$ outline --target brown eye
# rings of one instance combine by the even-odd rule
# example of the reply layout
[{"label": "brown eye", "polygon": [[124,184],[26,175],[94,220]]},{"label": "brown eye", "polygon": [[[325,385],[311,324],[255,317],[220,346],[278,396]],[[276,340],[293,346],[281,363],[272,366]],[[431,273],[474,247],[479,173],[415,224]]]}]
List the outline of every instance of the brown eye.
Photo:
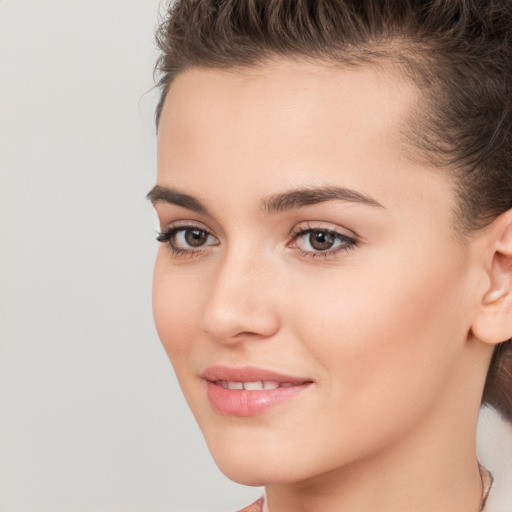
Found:
[{"label": "brown eye", "polygon": [[309,237],[309,242],[312,248],[319,251],[329,250],[334,245],[335,239],[331,233],[327,231],[315,230],[311,230]]},{"label": "brown eye", "polygon": [[299,249],[301,256],[305,256],[314,257],[320,255],[333,257],[341,250],[347,251],[357,246],[357,239],[335,230],[321,227],[313,228],[308,228],[296,230],[290,246]]},{"label": "brown eye", "polygon": [[208,237],[208,233],[206,231],[198,229],[186,229],[184,232],[184,238],[186,243],[191,247],[199,247],[203,246],[206,242]]},{"label": "brown eye", "polygon": [[157,241],[167,243],[175,255],[180,255],[186,253],[200,253],[205,247],[219,245],[219,240],[208,231],[195,226],[185,227],[177,226],[179,227],[171,227],[164,231],[159,233],[157,237]]}]

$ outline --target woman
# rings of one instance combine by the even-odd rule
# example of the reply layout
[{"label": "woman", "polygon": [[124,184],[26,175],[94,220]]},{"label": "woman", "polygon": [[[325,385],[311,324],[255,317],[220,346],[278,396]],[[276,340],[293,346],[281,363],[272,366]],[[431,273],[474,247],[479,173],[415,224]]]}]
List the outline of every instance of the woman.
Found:
[{"label": "woman", "polygon": [[483,511],[494,478],[478,464],[475,452],[476,419],[483,400],[511,419],[512,329],[512,3],[508,0],[353,1],[347,0],[182,0],[173,5],[159,30],[161,99],[158,109],[158,182],[149,194],[160,219],[159,249],[154,272],[154,313],[157,330],[217,465],[229,478],[247,485],[265,485],[265,497],[247,511]]}]

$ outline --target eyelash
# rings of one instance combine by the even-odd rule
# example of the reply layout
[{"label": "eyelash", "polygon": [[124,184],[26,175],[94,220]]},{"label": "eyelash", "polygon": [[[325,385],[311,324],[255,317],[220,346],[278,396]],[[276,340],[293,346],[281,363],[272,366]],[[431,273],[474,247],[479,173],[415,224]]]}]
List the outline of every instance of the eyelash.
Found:
[{"label": "eyelash", "polygon": [[[334,242],[341,242],[341,244],[331,249],[311,251],[305,250],[298,247],[295,248],[302,257],[314,259],[320,257],[327,258],[335,255],[341,251],[349,251],[357,247],[358,243],[357,238],[346,235],[332,229],[311,226],[307,225],[294,228],[290,234],[292,240],[286,244],[295,243],[299,239],[315,232],[327,234],[333,238]],[[198,256],[207,251],[209,247],[216,244],[211,244],[193,249],[184,249],[176,245],[175,238],[178,233],[193,230],[200,231],[206,234],[207,237],[215,237],[207,230],[199,226],[191,225],[180,225],[176,226],[171,226],[166,229],[159,232],[156,238],[158,242],[168,244],[174,257],[191,257]]]},{"label": "eyelash", "polygon": [[349,251],[357,247],[358,241],[356,237],[352,237],[332,229],[320,227],[315,227],[308,224],[306,227],[302,226],[293,229],[291,233],[293,244],[301,237],[304,237],[312,234],[316,232],[330,235],[334,240],[334,242],[341,242],[341,244],[331,249],[312,251],[308,251],[303,249],[297,248],[301,256],[311,258],[319,258],[317,257],[327,258],[333,256],[342,251]]},{"label": "eyelash", "polygon": [[207,250],[206,247],[210,247],[210,245],[204,247],[200,247],[196,249],[184,249],[176,245],[175,240],[176,235],[181,232],[185,232],[191,230],[201,231],[207,234],[207,236],[213,236],[210,232],[200,226],[192,225],[179,225],[175,226],[171,226],[166,229],[159,232],[156,238],[157,241],[161,243],[166,243],[170,248],[173,256],[180,257],[191,257],[200,255]]}]

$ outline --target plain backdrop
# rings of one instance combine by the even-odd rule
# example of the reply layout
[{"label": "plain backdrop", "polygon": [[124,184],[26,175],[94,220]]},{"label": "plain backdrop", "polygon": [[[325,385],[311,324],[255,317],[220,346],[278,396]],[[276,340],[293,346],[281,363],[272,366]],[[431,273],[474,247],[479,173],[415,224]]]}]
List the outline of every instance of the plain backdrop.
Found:
[{"label": "plain backdrop", "polygon": [[[219,473],[187,408],[153,326],[151,314],[151,274],[155,249],[156,219],[144,196],[155,182],[155,134],[153,115],[156,97],[152,89],[152,69],[156,56],[153,40],[159,0],[0,0],[0,414],[0,512],[231,512],[253,501],[262,491],[233,484]],[[511,440],[493,432],[492,418],[482,423],[484,436],[502,458],[511,458],[501,447],[512,445]]]},{"label": "plain backdrop", "polygon": [[0,227],[1,239],[0,316],[1,348],[0,377],[1,418],[0,507],[1,512],[181,511],[188,512],[229,512],[251,502],[262,490],[242,487],[227,480],[216,468],[179,391],[169,363],[157,337],[151,317],[151,275],[155,249],[156,218],[144,197],[156,180],[154,112],[156,94],[147,92],[152,86],[152,69],[156,54],[153,38],[158,9],[158,0],[0,0]]}]

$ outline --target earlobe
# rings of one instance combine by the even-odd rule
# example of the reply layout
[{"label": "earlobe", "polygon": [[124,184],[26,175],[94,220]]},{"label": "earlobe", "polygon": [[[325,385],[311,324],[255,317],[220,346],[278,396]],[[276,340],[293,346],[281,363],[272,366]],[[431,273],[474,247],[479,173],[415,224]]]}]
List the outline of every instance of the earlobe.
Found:
[{"label": "earlobe", "polygon": [[495,220],[484,235],[488,240],[484,264],[486,269],[489,285],[482,297],[472,327],[472,332],[477,338],[486,343],[495,344],[512,338],[512,210],[509,210]]}]

